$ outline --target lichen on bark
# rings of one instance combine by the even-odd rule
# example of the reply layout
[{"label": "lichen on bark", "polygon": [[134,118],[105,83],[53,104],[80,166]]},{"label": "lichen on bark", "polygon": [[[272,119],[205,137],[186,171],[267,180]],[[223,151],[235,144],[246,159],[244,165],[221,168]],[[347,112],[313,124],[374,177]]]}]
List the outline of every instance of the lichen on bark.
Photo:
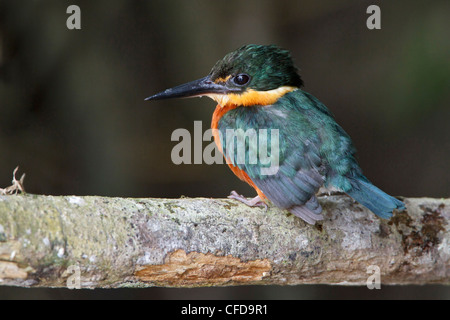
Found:
[{"label": "lichen on bark", "polygon": [[267,210],[249,207],[228,199],[154,199],[64,196],[27,195],[0,196],[0,285],[65,287],[71,274],[67,271],[70,266],[79,266],[81,287],[91,288],[165,286],[176,287],[217,286],[251,284],[289,284],[318,283],[363,285],[368,277],[367,268],[372,265],[379,266],[384,284],[398,284],[449,283],[450,240],[449,231],[450,200],[425,198],[405,199],[407,211],[397,212],[390,221],[382,220],[346,196],[326,196],[319,199],[324,209],[324,220],[312,227],[285,211],[272,207]]}]

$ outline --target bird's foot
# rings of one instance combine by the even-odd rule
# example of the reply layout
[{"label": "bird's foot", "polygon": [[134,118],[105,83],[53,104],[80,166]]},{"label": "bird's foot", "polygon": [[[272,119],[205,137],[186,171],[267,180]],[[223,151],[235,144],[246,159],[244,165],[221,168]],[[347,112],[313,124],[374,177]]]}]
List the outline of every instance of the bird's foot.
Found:
[{"label": "bird's foot", "polygon": [[343,195],[346,194],[342,191],[338,189],[331,187],[327,188],[325,187],[321,187],[318,191],[316,195],[317,197],[330,196]]},{"label": "bird's foot", "polygon": [[251,207],[263,207],[267,210],[268,209],[268,205],[258,196],[255,197],[251,199],[247,199],[247,198],[241,195],[240,195],[235,191],[231,191],[230,195],[228,197],[229,199],[233,199],[241,202]]}]

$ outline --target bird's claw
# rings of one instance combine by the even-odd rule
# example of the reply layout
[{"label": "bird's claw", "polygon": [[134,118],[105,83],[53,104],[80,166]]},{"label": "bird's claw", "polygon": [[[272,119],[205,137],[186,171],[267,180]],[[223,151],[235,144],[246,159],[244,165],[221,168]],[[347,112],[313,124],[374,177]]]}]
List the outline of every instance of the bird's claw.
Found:
[{"label": "bird's claw", "polygon": [[257,196],[251,199],[247,199],[247,198],[241,195],[240,195],[235,191],[231,191],[230,195],[228,197],[229,199],[233,199],[241,202],[251,207],[264,207],[267,212],[268,206],[259,196]]},{"label": "bird's claw", "polygon": [[334,196],[343,195],[346,193],[336,188],[329,188],[321,187],[316,194],[317,197],[330,196]]}]

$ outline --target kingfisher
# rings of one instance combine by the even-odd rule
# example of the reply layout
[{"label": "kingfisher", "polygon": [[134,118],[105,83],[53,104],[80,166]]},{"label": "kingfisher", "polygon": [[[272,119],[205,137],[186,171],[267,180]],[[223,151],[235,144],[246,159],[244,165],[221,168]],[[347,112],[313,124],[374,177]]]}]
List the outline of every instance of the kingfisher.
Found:
[{"label": "kingfisher", "polygon": [[[275,45],[262,45],[248,44],[226,55],[216,63],[207,76],[166,90],[149,97],[144,100],[208,96],[218,103],[212,117],[212,127],[214,140],[230,168],[235,175],[255,189],[257,196],[250,200],[232,190],[229,198],[241,201],[249,206],[266,206],[270,202],[280,208],[285,209],[311,225],[323,219],[322,208],[317,198],[320,191],[345,193],[380,217],[386,219],[392,217],[394,210],[405,210],[404,203],[382,191],[371,183],[364,175],[355,158],[356,150],[349,136],[335,120],[331,112],[315,97],[302,89],[303,82],[289,52]],[[260,147],[271,145],[271,149],[266,152],[270,161],[251,158],[250,154]],[[261,132],[277,132],[264,138],[257,135],[257,140],[251,140],[251,135],[247,132]],[[239,147],[243,147],[245,155],[239,156]],[[236,134],[231,139],[227,134],[230,130]],[[240,138],[242,143],[231,143]]]}]

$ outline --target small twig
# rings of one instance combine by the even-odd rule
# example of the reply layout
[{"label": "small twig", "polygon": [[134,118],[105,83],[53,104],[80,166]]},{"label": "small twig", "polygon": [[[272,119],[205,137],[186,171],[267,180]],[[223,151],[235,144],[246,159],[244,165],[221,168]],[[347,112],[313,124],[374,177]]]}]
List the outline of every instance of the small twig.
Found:
[{"label": "small twig", "polygon": [[19,168],[19,166],[18,166],[14,169],[13,174],[12,185],[8,187],[4,188],[0,188],[0,194],[4,195],[8,195],[17,194],[18,192],[25,193],[24,183],[25,173],[24,173],[18,181],[15,176]]}]

